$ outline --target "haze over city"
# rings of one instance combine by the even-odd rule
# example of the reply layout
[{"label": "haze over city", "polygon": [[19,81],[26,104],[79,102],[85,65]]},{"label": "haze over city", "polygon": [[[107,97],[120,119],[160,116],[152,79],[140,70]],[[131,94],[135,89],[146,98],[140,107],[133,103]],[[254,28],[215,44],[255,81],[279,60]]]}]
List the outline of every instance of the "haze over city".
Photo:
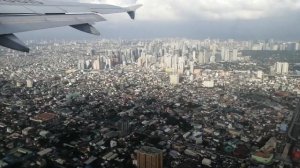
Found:
[{"label": "haze over city", "polygon": [[[299,1],[293,0],[253,0],[249,1],[239,0],[228,0],[224,1],[212,0],[196,0],[190,1],[178,0],[174,1],[170,0],[166,0],[162,1],[158,0],[140,0],[136,1],[132,0],[117,0],[109,1],[83,0],[80,2],[106,3],[126,6],[137,3],[144,5],[137,13],[136,21],[130,21],[127,16],[120,14],[106,16],[107,20],[106,22],[97,23],[96,26],[100,31],[102,35],[100,38],[114,38],[139,39],[165,37],[178,37],[195,39],[199,38],[203,39],[208,37],[226,39],[231,38],[243,40],[253,40],[273,38],[280,40],[298,40],[300,37],[300,24],[298,20],[300,15],[300,5]],[[54,30],[46,30],[29,33],[21,33],[20,37],[28,39],[52,39],[56,38],[63,39],[86,39],[95,37],[80,33],[70,28],[59,28]],[[58,34],[58,36],[52,36],[52,34]]]}]

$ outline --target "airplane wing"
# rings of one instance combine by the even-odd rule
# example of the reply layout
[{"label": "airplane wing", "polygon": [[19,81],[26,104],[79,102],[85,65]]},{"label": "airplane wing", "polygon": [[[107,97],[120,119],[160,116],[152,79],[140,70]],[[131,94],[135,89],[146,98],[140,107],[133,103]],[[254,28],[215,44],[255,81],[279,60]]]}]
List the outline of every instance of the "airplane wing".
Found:
[{"label": "airplane wing", "polygon": [[14,33],[50,28],[66,26],[71,26],[71,27],[84,32],[96,35],[101,35],[92,25],[96,22],[105,21],[105,18],[100,15],[103,14],[108,14],[127,12],[131,19],[135,19],[135,11],[142,5],[135,5],[128,7],[121,7],[113,5],[101,4],[95,4],[63,2],[47,1],[25,0],[0,0],[0,45],[5,47],[24,52],[29,52],[29,48],[14,35]]}]

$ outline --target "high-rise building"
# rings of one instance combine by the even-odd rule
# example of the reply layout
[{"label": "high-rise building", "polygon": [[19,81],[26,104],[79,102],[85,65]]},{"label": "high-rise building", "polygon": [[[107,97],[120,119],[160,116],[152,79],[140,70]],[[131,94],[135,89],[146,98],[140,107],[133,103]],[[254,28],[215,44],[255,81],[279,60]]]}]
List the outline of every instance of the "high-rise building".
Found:
[{"label": "high-rise building", "polygon": [[85,68],[85,64],[86,66],[85,61],[86,60],[82,59],[78,61],[78,69],[80,70],[84,70]]},{"label": "high-rise building", "polygon": [[168,55],[165,55],[164,58],[164,64],[165,68],[171,68],[172,66],[172,56]]},{"label": "high-rise building", "polygon": [[106,63],[105,68],[111,70],[112,68],[112,63],[111,58],[107,58],[106,61]]},{"label": "high-rise building", "polygon": [[271,73],[279,74],[283,75],[288,74],[289,64],[286,62],[277,62],[272,66],[270,68]]},{"label": "high-rise building", "polygon": [[184,69],[185,63],[184,57],[179,57],[178,60],[178,69],[177,73],[182,74],[184,73]]},{"label": "high-rise building", "polygon": [[199,52],[198,59],[198,63],[201,64],[206,64],[210,62],[210,56],[211,56],[209,52],[203,51],[204,52]]},{"label": "high-rise building", "polygon": [[192,75],[194,72],[194,61],[190,61],[190,71]]},{"label": "high-rise building", "polygon": [[210,47],[212,52],[212,55],[215,55],[217,50],[217,45],[216,44],[212,44],[214,45],[210,45],[212,46]]},{"label": "high-rise building", "polygon": [[142,148],[137,151],[137,167],[140,168],[163,168],[163,155],[162,151],[158,149],[153,147],[143,146]]},{"label": "high-rise building", "polygon": [[193,53],[192,58],[193,56],[193,60],[196,60],[196,51],[194,49]]},{"label": "high-rise building", "polygon": [[130,130],[129,120],[127,119],[123,119],[119,120],[116,124],[118,131],[119,131],[121,136],[125,136],[128,135],[128,134]]},{"label": "high-rise building", "polygon": [[92,68],[91,60],[86,60],[85,63],[85,69],[89,69]]},{"label": "high-rise building", "polygon": [[198,59],[198,63],[201,64],[205,64],[205,56],[203,52],[199,52]]},{"label": "high-rise building", "polygon": [[102,64],[102,62],[99,56],[93,63],[93,69],[96,70],[101,70]]},{"label": "high-rise building", "polygon": [[210,61],[211,53],[206,51],[204,51],[204,62],[205,64],[210,63]]},{"label": "high-rise building", "polygon": [[224,60],[222,61],[227,61],[225,62],[230,61],[230,53],[229,49],[225,49],[224,54]]},{"label": "high-rise building", "polygon": [[137,66],[140,67],[144,66],[144,57],[139,57],[137,61]]},{"label": "high-rise building", "polygon": [[233,49],[232,54],[232,60],[230,61],[237,61],[238,59],[238,50],[237,49]]},{"label": "high-rise building", "polygon": [[178,66],[178,55],[176,55],[172,57],[172,69],[176,72],[177,72]]},{"label": "high-rise building", "polygon": [[221,60],[224,61],[225,59],[225,47],[222,47],[221,50]]},{"label": "high-rise building", "polygon": [[283,62],[282,65],[282,69],[281,73],[284,74],[288,74],[289,64],[287,62]]},{"label": "high-rise building", "polygon": [[291,43],[287,43],[287,45],[286,50],[295,51],[299,50],[299,43],[295,42],[289,42]]},{"label": "high-rise building", "polygon": [[277,74],[281,74],[282,70],[282,64],[280,62],[276,62],[278,63],[275,63],[275,73]]}]

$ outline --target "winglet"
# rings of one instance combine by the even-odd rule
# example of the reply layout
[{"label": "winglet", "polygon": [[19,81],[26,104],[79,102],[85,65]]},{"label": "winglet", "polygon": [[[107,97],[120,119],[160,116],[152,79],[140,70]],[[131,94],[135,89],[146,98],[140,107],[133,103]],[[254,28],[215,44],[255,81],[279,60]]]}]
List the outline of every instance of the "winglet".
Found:
[{"label": "winglet", "polygon": [[0,35],[0,45],[1,45],[8,48],[16,50],[23,52],[29,52],[29,48],[19,39],[13,34],[6,34],[4,35]]},{"label": "winglet", "polygon": [[138,4],[124,8],[128,11],[127,12],[131,19],[135,19],[135,11],[139,8],[143,6],[141,4]]}]

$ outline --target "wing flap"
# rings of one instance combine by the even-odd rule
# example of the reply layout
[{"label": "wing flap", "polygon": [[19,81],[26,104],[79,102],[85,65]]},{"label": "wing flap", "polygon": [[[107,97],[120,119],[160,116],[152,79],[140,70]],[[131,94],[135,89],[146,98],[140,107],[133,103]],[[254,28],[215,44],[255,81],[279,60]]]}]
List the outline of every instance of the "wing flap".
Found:
[{"label": "wing flap", "polygon": [[81,24],[88,23],[92,23],[96,22],[105,21],[105,19],[101,16],[97,14],[91,14],[74,14],[52,15],[25,15],[5,16],[0,16],[0,24],[1,28],[0,30],[0,34],[10,34],[20,32],[50,28]]},{"label": "wing flap", "polygon": [[89,24],[79,24],[77,25],[71,25],[71,27],[83,32],[95,35],[100,35],[100,34],[99,30],[98,32],[96,28]]}]

